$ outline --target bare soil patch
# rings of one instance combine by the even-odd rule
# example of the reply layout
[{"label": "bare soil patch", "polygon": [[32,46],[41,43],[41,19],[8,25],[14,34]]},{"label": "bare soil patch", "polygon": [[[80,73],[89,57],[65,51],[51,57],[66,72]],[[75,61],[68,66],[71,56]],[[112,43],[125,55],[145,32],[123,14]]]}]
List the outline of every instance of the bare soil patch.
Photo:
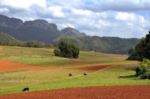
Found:
[{"label": "bare soil patch", "polygon": [[103,69],[111,66],[112,65],[99,65],[95,66],[88,66],[78,67],[74,67],[74,69],[83,70],[95,71]]},{"label": "bare soil patch", "polygon": [[[114,63],[109,63],[107,64],[103,63],[98,65],[90,66],[77,66],[71,67],[67,67],[67,69],[73,69],[82,70],[95,71],[103,69],[108,68],[119,66],[124,65],[128,65],[128,63],[122,62],[118,62]],[[135,66],[141,62],[137,61],[132,61],[133,66],[129,66],[129,68],[135,67]]]},{"label": "bare soil patch", "polygon": [[109,87],[95,87],[79,88],[65,89],[59,90],[55,90],[39,92],[23,93],[7,95],[4,95],[0,96],[0,99],[150,99],[150,86],[113,86]]},{"label": "bare soil patch", "polygon": [[20,64],[16,63],[7,61],[0,61],[0,72],[14,71],[19,70],[27,70],[40,69],[44,69],[44,67],[39,66],[35,66]]},{"label": "bare soil patch", "polygon": [[0,51],[4,50],[2,49],[4,48],[0,47]]}]

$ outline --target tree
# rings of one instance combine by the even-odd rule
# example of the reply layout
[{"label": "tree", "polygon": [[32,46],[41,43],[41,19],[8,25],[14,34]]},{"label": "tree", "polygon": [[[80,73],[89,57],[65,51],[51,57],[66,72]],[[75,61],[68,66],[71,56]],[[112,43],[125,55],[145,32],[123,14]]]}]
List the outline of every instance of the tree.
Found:
[{"label": "tree", "polygon": [[69,40],[65,39],[61,39],[58,44],[56,49],[54,51],[55,56],[58,56],[70,58],[78,58],[79,56],[79,48],[74,44],[69,42]]},{"label": "tree", "polygon": [[132,54],[131,52],[130,55],[128,59],[135,60],[133,59],[139,60],[143,60],[143,58],[145,58],[150,59],[150,30],[149,32],[146,36],[146,37],[141,40],[136,46],[133,52],[132,50]]}]

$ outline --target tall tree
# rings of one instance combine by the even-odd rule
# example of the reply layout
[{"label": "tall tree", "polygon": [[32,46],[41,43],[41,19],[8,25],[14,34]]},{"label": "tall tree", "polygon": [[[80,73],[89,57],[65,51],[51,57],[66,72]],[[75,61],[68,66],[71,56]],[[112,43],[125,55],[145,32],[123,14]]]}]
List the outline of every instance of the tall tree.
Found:
[{"label": "tall tree", "polygon": [[133,54],[132,52],[129,58],[130,59],[137,59],[135,60],[139,59],[137,60],[143,60],[143,58],[145,58],[150,59],[150,30],[149,32],[146,36],[146,37],[141,40],[136,46],[133,52]]}]

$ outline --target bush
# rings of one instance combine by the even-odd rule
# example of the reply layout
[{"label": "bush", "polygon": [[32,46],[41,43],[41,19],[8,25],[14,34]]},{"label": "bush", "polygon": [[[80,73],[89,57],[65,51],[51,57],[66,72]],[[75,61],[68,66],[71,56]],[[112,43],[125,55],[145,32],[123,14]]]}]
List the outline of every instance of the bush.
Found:
[{"label": "bush", "polygon": [[140,78],[143,79],[147,79],[147,76],[145,75],[141,75]]},{"label": "bush", "polygon": [[58,48],[54,50],[55,57],[56,56],[63,56],[59,54],[61,54],[59,49]]},{"label": "bush", "polygon": [[150,79],[150,73],[145,73],[141,75],[140,78],[143,79]]},{"label": "bush", "polygon": [[137,67],[135,71],[136,71],[136,76],[138,76],[142,79],[150,79],[150,60],[146,59],[143,59],[143,62]]},{"label": "bush", "polygon": [[58,44],[56,49],[54,51],[55,56],[58,56],[70,58],[78,58],[79,56],[79,48],[75,45],[71,43],[66,39],[61,39]]}]

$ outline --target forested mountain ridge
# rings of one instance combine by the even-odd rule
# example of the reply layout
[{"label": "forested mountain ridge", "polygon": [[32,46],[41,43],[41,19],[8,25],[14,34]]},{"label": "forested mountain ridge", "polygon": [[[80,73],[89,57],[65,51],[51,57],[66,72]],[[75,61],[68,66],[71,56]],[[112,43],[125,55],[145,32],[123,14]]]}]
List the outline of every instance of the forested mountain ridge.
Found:
[{"label": "forested mountain ridge", "polygon": [[[81,33],[80,31],[73,28],[68,27],[61,30],[58,29],[56,24],[52,23],[48,23],[47,21],[39,19],[38,20],[28,21],[23,22],[21,19],[14,18],[10,18],[6,16],[2,15],[0,15],[0,32],[6,33],[10,36],[11,36],[18,41],[41,41],[41,42],[54,44],[55,43],[61,38],[68,38],[73,42],[77,44],[80,48],[84,50],[88,50],[99,51],[109,53],[119,53],[126,54],[130,48],[134,47],[139,41],[139,39],[132,38],[126,39],[115,37],[103,37],[93,36],[89,36],[84,33]],[[1,42],[1,38],[0,40]]]}]

